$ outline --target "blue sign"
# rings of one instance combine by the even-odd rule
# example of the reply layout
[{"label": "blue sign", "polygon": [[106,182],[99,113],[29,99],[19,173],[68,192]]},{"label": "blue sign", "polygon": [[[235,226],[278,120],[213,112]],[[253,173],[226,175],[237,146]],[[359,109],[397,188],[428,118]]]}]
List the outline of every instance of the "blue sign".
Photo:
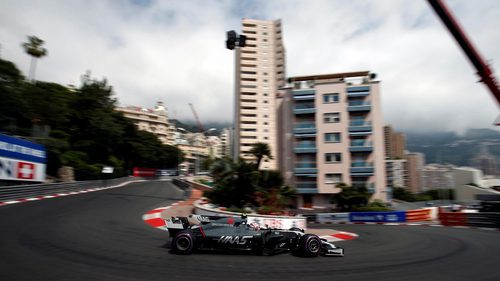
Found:
[{"label": "blue sign", "polygon": [[39,144],[33,143],[29,141],[0,134],[0,157],[2,157],[33,162],[40,163],[46,163],[46,151],[44,146]]},{"label": "blue sign", "polygon": [[405,222],[406,220],[406,212],[352,212],[349,216],[349,220],[352,222]]}]

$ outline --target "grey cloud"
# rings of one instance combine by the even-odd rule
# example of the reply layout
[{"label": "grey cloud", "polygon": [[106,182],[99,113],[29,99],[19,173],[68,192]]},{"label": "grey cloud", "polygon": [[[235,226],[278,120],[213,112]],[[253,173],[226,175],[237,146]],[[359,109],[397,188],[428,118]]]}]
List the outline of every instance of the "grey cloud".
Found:
[{"label": "grey cloud", "polygon": [[[36,35],[45,40],[50,54],[39,62],[37,75],[39,79],[66,84],[79,84],[80,75],[88,69],[97,77],[106,77],[113,86],[120,103],[150,107],[159,99],[164,100],[175,118],[193,118],[187,103],[193,103],[203,120],[231,121],[234,61],[234,54],[224,49],[225,31],[232,29],[239,30],[241,17],[255,17],[265,19],[282,19],[283,23],[288,76],[360,70],[370,70],[379,74],[382,84],[382,107],[385,121],[402,130],[450,130],[461,131],[468,127],[488,127],[498,114],[498,107],[484,86],[478,83],[475,71],[429,6],[425,1],[386,0],[376,1],[229,1],[52,1],[4,0],[0,12],[0,41],[3,59],[13,60],[26,74],[29,67],[29,60],[20,47],[27,35]],[[500,24],[500,2],[491,0],[480,1],[452,0],[447,2],[475,44],[496,70],[500,72],[500,35],[496,29]]]}]

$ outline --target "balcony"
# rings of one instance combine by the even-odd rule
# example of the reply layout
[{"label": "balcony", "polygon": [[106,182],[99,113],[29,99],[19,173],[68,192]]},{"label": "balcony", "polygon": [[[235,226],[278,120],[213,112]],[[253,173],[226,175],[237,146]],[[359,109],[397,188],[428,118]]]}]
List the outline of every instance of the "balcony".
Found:
[{"label": "balcony", "polygon": [[370,111],[371,109],[371,105],[370,101],[356,100],[354,101],[349,101],[348,104],[348,111],[351,112]]},{"label": "balcony", "polygon": [[314,100],[315,96],[315,90],[313,89],[294,89],[293,92],[294,100]]},{"label": "balcony", "polygon": [[372,152],[373,150],[373,145],[371,141],[361,140],[352,140],[349,148],[350,152]]},{"label": "balcony", "polygon": [[317,151],[316,145],[315,142],[311,142],[307,141],[309,142],[300,142],[295,146],[294,151],[296,153],[316,153]]},{"label": "balcony", "polygon": [[350,122],[348,130],[349,130],[349,135],[354,136],[366,136],[371,134],[372,132],[372,125],[370,121],[358,120],[354,120]]},{"label": "balcony", "polygon": [[347,90],[347,96],[350,97],[364,97],[369,95],[370,93],[370,87],[368,86],[356,86],[352,87],[348,87]]},{"label": "balcony", "polygon": [[374,170],[373,163],[371,162],[360,161],[356,161],[351,163],[350,173],[354,176],[371,176],[374,174]]},{"label": "balcony", "polygon": [[300,176],[316,176],[317,172],[317,166],[316,162],[297,162],[294,170],[295,175]]},{"label": "balcony", "polygon": [[293,111],[295,115],[302,114],[314,114],[316,111],[315,105],[312,103],[309,103],[305,104],[298,104],[294,107]]},{"label": "balcony", "polygon": [[316,182],[297,182],[296,186],[297,190],[297,193],[301,194],[305,194],[318,193],[318,191]]},{"label": "balcony", "polygon": [[301,122],[303,123],[298,123],[298,124],[294,126],[294,134],[298,135],[305,134],[316,134],[316,127],[314,122]]}]

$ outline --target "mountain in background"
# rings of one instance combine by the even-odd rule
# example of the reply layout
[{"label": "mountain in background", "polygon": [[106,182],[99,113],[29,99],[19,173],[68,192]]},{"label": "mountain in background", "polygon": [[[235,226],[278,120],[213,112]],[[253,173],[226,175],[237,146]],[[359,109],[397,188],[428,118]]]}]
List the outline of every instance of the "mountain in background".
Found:
[{"label": "mountain in background", "polygon": [[412,152],[419,152],[425,154],[425,162],[430,163],[451,164],[459,166],[473,166],[474,158],[485,153],[496,158],[498,162],[500,159],[500,132],[489,129],[468,129],[463,136],[452,132],[430,133],[406,133],[406,149]]}]

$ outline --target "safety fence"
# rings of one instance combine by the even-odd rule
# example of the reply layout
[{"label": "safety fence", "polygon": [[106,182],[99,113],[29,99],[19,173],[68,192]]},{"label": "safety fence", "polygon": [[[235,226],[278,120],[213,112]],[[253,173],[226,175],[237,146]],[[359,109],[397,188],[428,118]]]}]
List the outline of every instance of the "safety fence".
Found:
[{"label": "safety fence", "polygon": [[489,212],[481,213],[475,213],[453,212],[448,212],[443,209],[439,209],[439,220],[442,225],[449,226],[465,226],[469,227],[492,228],[500,228],[500,213]]},{"label": "safety fence", "polygon": [[120,178],[102,180],[84,181],[80,181],[65,183],[38,184],[28,185],[6,186],[0,186],[0,202],[40,196],[58,194],[56,193],[75,192],[92,188],[107,187],[114,186],[131,181],[141,180],[143,178],[131,177],[126,177]]}]

